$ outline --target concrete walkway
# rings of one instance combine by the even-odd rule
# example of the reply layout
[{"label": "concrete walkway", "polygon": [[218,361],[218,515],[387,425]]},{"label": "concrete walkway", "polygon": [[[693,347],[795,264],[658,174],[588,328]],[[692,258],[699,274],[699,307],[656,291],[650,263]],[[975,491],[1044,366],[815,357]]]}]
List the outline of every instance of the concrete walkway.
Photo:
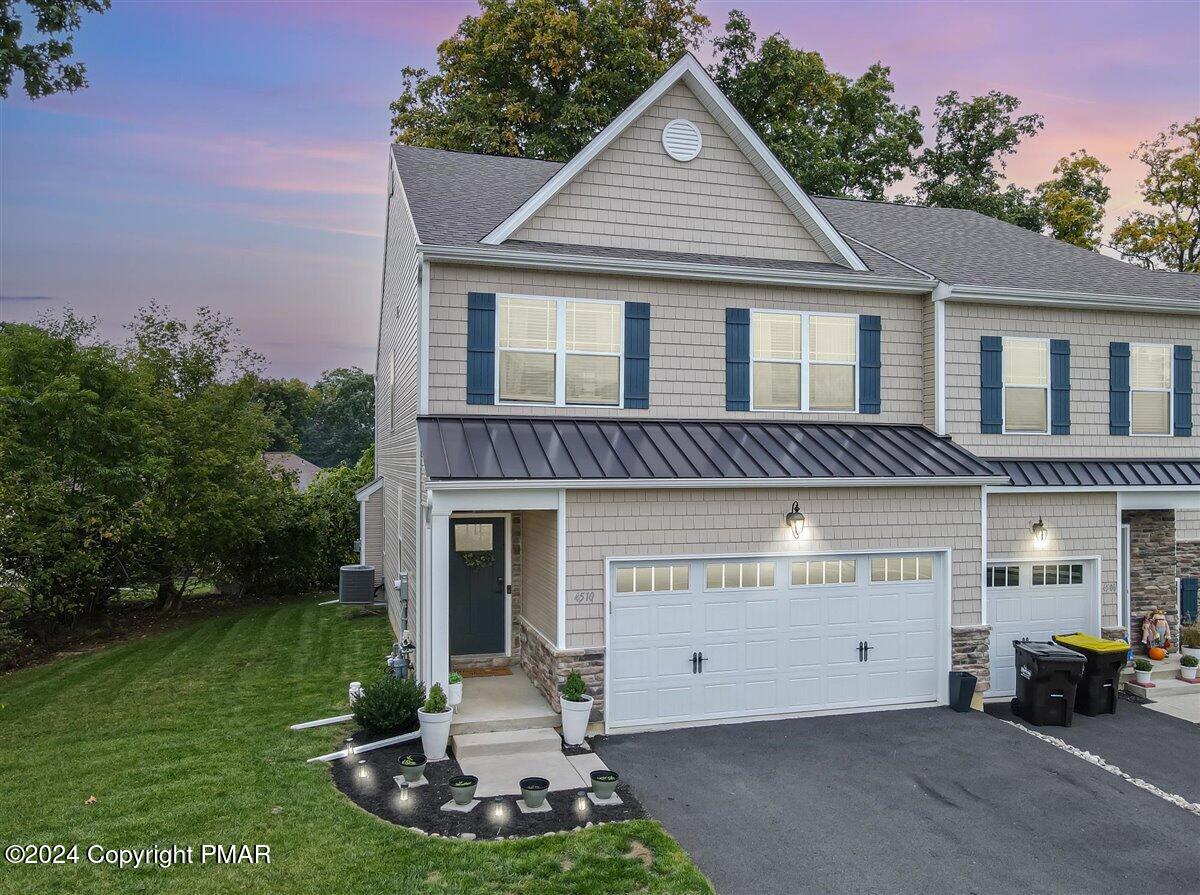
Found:
[{"label": "concrete walkway", "polygon": [[1150,691],[1148,698],[1152,700],[1145,708],[1165,714],[1196,724],[1200,724],[1200,685],[1187,683],[1177,680],[1155,681],[1156,686]]}]

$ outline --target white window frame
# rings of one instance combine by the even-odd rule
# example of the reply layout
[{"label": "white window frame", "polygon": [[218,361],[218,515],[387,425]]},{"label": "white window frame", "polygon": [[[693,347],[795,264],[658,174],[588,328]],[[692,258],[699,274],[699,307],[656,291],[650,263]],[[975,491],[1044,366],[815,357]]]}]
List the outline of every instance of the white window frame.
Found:
[{"label": "white window frame", "polygon": [[[1130,343],[1129,397],[1128,402],[1129,428],[1130,436],[1156,438],[1174,436],[1174,350],[1173,345],[1161,343]],[[1154,388],[1134,388],[1133,383],[1133,356],[1136,348],[1166,348],[1168,355],[1168,385],[1166,389]],[[1168,395],[1167,413],[1168,427],[1167,432],[1153,433],[1140,433],[1134,431],[1133,398],[1135,392],[1150,393],[1159,393],[1165,391]]]},{"label": "white window frame", "polygon": [[[937,574],[937,569],[931,554],[916,553],[914,554],[870,554],[867,558],[869,563],[866,570],[867,582],[870,586],[889,585],[924,585],[936,580]],[[912,579],[901,579],[889,580],[886,576],[886,564],[885,567],[885,577],[880,580],[874,580],[872,564],[877,561],[882,560],[898,559],[902,561],[908,558],[917,560],[917,577]],[[930,558],[930,573],[928,577],[922,578],[920,574],[921,569],[920,560],[924,558]]]},{"label": "white window frame", "polygon": [[[859,414],[860,374],[861,356],[857,339],[855,343],[855,359],[852,365],[843,361],[818,361],[818,365],[830,365],[853,366],[854,370],[853,394],[854,400],[853,409],[841,410],[810,409],[809,381],[810,355],[810,330],[809,321],[812,316],[849,318],[854,320],[857,334],[860,314],[815,310],[793,311],[791,310],[750,308],[750,374],[749,381],[751,412],[771,413]],[[768,314],[798,316],[802,318],[801,360],[758,359],[754,356],[753,320],[756,314]],[[800,367],[800,409],[759,408],[754,405],[754,371],[756,363],[771,363],[792,364]]]},{"label": "white window frame", "polygon": [[[1021,587],[1021,568],[1020,564],[1009,562],[987,563],[985,573],[985,579],[986,587],[993,589],[997,589],[1017,588]],[[999,569],[1004,569],[1006,580],[1008,570],[1017,569],[1017,581],[1015,584],[1007,583],[1000,585],[994,584],[994,574],[987,575]],[[988,577],[992,578],[993,582],[987,582]]]},{"label": "white window frame", "polygon": [[[858,557],[818,557],[810,559],[795,559],[785,564],[785,569],[787,573],[787,585],[789,589],[804,590],[815,587],[848,587],[857,585],[860,565]],[[800,563],[825,563],[828,562],[850,562],[854,567],[854,577],[849,581],[800,584],[793,583],[792,578],[793,568]],[[869,557],[867,562],[869,575]]]},{"label": "white window frame", "polygon": [[[704,561],[701,565],[703,580],[702,591],[706,593],[715,593],[731,591],[759,591],[773,589],[778,586],[779,578],[779,563],[767,559],[751,557],[739,559],[711,559]],[[761,582],[762,575],[762,567],[770,566],[774,568],[772,584],[745,585],[735,586],[723,584],[719,587],[710,587],[708,583],[708,566],[713,565],[748,565],[753,564],[759,566],[758,578]],[[724,583],[724,569],[721,576]]]},{"label": "white window frame", "polygon": [[[624,409],[625,390],[624,385],[625,349],[624,300],[615,300],[503,293],[497,295],[494,376],[496,387],[496,401],[498,405],[540,407],[610,409]],[[515,299],[551,302],[556,304],[556,347],[552,349],[501,349],[500,302],[504,299]],[[548,354],[555,355],[555,400],[551,402],[541,402],[506,400],[501,397],[500,358],[503,351]],[[619,353],[566,350],[566,308],[568,303],[583,303],[615,305],[620,308],[619,341]],[[581,356],[616,357],[618,361],[618,401],[614,404],[589,404],[567,403],[565,399],[566,375],[566,359],[568,355]]]},{"label": "white window frame", "polygon": [[[1002,359],[1001,363],[1002,385],[1002,434],[1040,436],[1050,434],[1052,425],[1051,386],[1051,365],[1050,338],[1045,338],[1014,336],[1002,336]],[[1031,431],[1027,430],[1013,431],[1008,430],[1007,413],[1007,393],[1009,386],[1005,378],[1004,365],[1003,359],[1007,344],[1014,341],[1031,342],[1040,342],[1046,344],[1046,383],[1045,387],[1046,429],[1042,431]],[[1031,385],[1013,385],[1012,388],[1029,389],[1035,389],[1040,387]]]}]

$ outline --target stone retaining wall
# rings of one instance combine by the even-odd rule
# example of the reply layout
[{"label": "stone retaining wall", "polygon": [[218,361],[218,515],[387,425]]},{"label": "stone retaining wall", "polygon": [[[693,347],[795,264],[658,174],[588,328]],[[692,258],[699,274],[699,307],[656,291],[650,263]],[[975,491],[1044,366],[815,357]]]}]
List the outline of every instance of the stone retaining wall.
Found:
[{"label": "stone retaining wall", "polygon": [[559,691],[570,671],[579,671],[587,686],[587,693],[593,697],[592,721],[603,719],[604,699],[603,690],[604,650],[592,648],[557,650],[543,637],[522,619],[517,619],[514,628],[514,641],[520,641],[520,662],[527,675],[555,711],[560,711]]},{"label": "stone retaining wall", "polygon": [[952,670],[968,672],[978,677],[977,692],[986,692],[990,687],[990,657],[989,642],[991,627],[987,625],[973,625],[952,627]]}]

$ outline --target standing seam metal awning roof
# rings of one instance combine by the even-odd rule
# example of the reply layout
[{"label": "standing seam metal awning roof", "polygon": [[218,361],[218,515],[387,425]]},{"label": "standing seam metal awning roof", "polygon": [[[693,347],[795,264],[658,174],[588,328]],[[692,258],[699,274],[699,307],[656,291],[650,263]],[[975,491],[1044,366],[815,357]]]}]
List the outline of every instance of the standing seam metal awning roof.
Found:
[{"label": "standing seam metal awning roof", "polygon": [[1120,459],[1001,459],[989,461],[996,471],[1009,476],[1016,487],[1159,487],[1200,486],[1200,460]]},{"label": "standing seam metal awning roof", "polygon": [[996,479],[1002,476],[985,462],[949,440],[919,426],[802,423],[770,421],[654,420],[480,416],[423,416],[417,421],[426,473],[434,481],[533,480],[761,479],[912,478]]}]

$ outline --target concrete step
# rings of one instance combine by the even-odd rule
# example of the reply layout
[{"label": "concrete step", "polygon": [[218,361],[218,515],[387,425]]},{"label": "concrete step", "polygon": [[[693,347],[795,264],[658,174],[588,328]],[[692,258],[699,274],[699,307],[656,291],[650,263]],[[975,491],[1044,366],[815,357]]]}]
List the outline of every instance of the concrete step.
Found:
[{"label": "concrete step", "polygon": [[[1171,654],[1166,659],[1158,661],[1150,660],[1154,668],[1151,673],[1151,681],[1170,680],[1178,677],[1180,669],[1180,654]],[[1132,683],[1135,679],[1135,671],[1131,666],[1122,670],[1121,675],[1123,681]]]},{"label": "concrete step", "polygon": [[562,739],[552,728],[535,728],[531,729],[458,734],[453,737],[454,755],[461,762],[465,759],[511,755],[528,755],[540,753],[561,753]]},{"label": "concrete step", "polygon": [[561,717],[547,708],[546,712],[541,714],[502,718],[483,718],[471,720],[453,721],[451,725],[451,736],[534,729],[553,729],[561,724]]},{"label": "concrete step", "polygon": [[1153,700],[1157,700],[1185,693],[1194,693],[1200,696],[1200,684],[1193,684],[1175,679],[1153,679],[1154,686],[1149,688],[1139,685],[1133,681],[1125,681],[1124,690],[1132,695]]}]

